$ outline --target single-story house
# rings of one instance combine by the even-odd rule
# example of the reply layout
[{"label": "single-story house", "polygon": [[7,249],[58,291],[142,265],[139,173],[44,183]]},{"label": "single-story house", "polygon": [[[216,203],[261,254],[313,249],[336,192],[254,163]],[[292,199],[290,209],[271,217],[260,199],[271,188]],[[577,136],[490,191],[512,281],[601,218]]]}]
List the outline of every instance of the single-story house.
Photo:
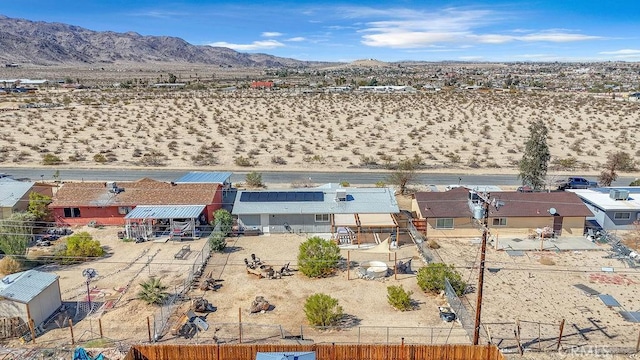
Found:
[{"label": "single-story house", "polygon": [[24,271],[5,276],[0,282],[0,318],[12,318],[19,317],[26,325],[32,320],[36,328],[57,311],[62,305],[61,293],[59,283],[59,278],[56,274],[31,270]]},{"label": "single-story house", "polygon": [[199,223],[209,223],[212,219],[213,212],[222,207],[222,188],[221,184],[161,182],[146,177],[137,181],[129,182],[73,182],[63,184],[54,196],[53,201],[49,206],[52,211],[57,222],[70,225],[85,225],[93,221],[102,225],[125,225],[125,216],[140,205],[173,207],[177,205],[194,205],[202,207],[202,211],[198,218]]},{"label": "single-story house", "polygon": [[214,172],[192,171],[175,180],[175,183],[182,184],[202,183],[203,184],[220,184],[222,187],[222,208],[230,212],[231,212],[236,193],[236,189],[233,188],[231,180],[232,172]]},{"label": "single-story house", "polygon": [[275,85],[273,81],[253,81],[250,86],[251,86],[252,89],[272,89],[274,86]]},{"label": "single-story house", "polygon": [[[594,215],[575,194],[568,192],[536,192],[532,193],[518,192],[495,192],[490,194],[490,200],[501,206],[491,206],[489,211],[488,226],[492,231],[502,234],[527,234],[546,227],[552,228],[556,235],[583,236],[586,218]],[[477,193],[463,187],[459,187],[445,192],[419,192],[415,194],[412,203],[412,210],[418,219],[424,219],[426,223],[426,231],[428,236],[441,237],[474,237],[479,235],[482,231],[476,218],[481,218],[477,212],[482,213],[481,205],[477,199]]]},{"label": "single-story house", "polygon": [[238,191],[234,204],[232,214],[237,216],[238,229],[248,231],[282,233],[286,232],[299,233],[322,233],[331,234],[335,238],[345,235],[341,244],[367,242],[365,234],[373,239],[382,234],[397,234],[398,226],[395,215],[399,213],[399,208],[395,198],[393,189],[385,187],[381,188],[368,188],[342,187],[337,184],[327,184],[316,188],[276,190],[263,190],[259,191],[247,190]]},{"label": "single-story house", "polygon": [[36,192],[52,197],[52,186],[29,181],[21,181],[15,180],[9,177],[2,177],[0,180],[0,219],[4,219],[9,217],[16,212],[23,212],[27,210],[29,205],[29,196],[31,192]]},{"label": "single-story house", "polygon": [[640,220],[640,187],[604,187],[602,188],[578,189],[568,189],[565,191],[573,193],[578,196],[593,213],[589,219],[594,220],[605,230],[632,230],[636,228],[635,222]]}]

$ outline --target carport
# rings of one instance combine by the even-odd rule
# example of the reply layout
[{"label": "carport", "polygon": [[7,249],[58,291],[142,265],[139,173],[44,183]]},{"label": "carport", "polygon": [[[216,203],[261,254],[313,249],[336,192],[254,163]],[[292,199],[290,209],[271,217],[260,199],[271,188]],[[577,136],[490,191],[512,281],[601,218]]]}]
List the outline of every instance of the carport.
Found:
[{"label": "carport", "polygon": [[142,205],[135,208],[125,216],[125,232],[127,237],[135,239],[142,238],[147,240],[151,237],[158,236],[168,236],[171,238],[197,238],[196,227],[203,212],[206,206],[202,205]]}]

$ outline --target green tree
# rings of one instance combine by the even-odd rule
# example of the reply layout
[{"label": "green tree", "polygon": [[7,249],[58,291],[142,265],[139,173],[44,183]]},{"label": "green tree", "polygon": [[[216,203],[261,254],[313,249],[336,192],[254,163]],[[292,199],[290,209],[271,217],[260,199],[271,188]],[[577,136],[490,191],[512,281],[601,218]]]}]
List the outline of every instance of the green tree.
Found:
[{"label": "green tree", "polygon": [[220,223],[220,231],[225,234],[228,234],[231,230],[233,223],[233,218],[231,214],[228,210],[224,209],[219,209],[214,212],[214,226]]},{"label": "green tree", "polygon": [[48,205],[52,202],[52,198],[46,195],[33,191],[29,194],[29,198],[28,213],[33,215],[36,221],[52,221],[52,215]]},{"label": "green tree", "polygon": [[612,183],[617,180],[618,176],[618,171],[632,171],[636,170],[636,166],[635,162],[627,152],[619,151],[608,155],[607,161],[604,166],[604,170],[600,174],[598,180],[601,186],[611,186]]},{"label": "green tree", "polygon": [[400,311],[404,311],[411,310],[413,307],[411,299],[412,292],[404,290],[402,286],[387,286],[387,297],[389,304]]},{"label": "green tree", "polygon": [[640,179],[636,179],[630,183],[629,186],[640,186]]},{"label": "green tree", "polygon": [[309,323],[314,326],[336,326],[343,317],[343,310],[337,299],[333,298],[328,295],[320,293],[316,293],[307,298],[304,305],[304,311]]},{"label": "green tree", "polygon": [[327,276],[333,273],[338,266],[338,263],[341,257],[339,248],[335,243],[323,239],[319,237],[311,237],[304,242],[299,246],[298,263],[299,270],[306,276],[314,278]]},{"label": "green tree", "polygon": [[548,129],[542,120],[537,120],[529,126],[529,138],[526,143],[525,151],[519,165],[519,173],[518,177],[522,180],[523,185],[529,185],[535,190],[539,190],[544,189],[549,159],[550,161],[550,152],[547,143]]},{"label": "green tree", "polygon": [[438,294],[445,289],[445,278],[449,279],[449,281],[457,295],[462,295],[466,287],[466,283],[462,279],[461,275],[456,271],[453,265],[447,265],[443,263],[432,263],[419,269],[416,277],[418,286],[424,291]]},{"label": "green tree", "polygon": [[264,187],[264,185],[262,181],[262,174],[254,171],[249,173],[245,176],[245,180],[248,186],[257,188]]},{"label": "green tree", "polygon": [[29,213],[14,213],[8,218],[0,221],[0,249],[4,254],[11,255],[24,255],[28,245],[31,240],[35,217]]},{"label": "green tree", "polygon": [[140,283],[141,289],[137,294],[137,298],[145,302],[150,305],[152,304],[161,305],[168,296],[169,295],[166,291],[168,287],[161,283],[160,279],[151,276],[148,280]]},{"label": "green tree", "polygon": [[398,186],[400,188],[400,192],[403,196],[406,191],[407,185],[415,180],[416,176],[416,169],[420,161],[416,159],[407,158],[398,162],[396,169],[391,173],[387,179],[387,183]]}]

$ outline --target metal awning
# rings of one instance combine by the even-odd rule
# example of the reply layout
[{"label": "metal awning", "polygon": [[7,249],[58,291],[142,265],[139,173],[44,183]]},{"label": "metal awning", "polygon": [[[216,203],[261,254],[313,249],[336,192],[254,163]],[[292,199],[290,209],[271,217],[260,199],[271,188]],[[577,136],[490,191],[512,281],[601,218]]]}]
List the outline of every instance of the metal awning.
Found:
[{"label": "metal awning", "polygon": [[388,213],[383,214],[357,214],[360,221],[360,225],[364,227],[396,227],[398,226],[394,219],[392,215]]},{"label": "metal awning", "polygon": [[347,227],[351,226],[353,227],[358,226],[356,219],[356,216],[353,214],[334,214],[334,225],[338,227]]},{"label": "metal awning", "polygon": [[141,205],[136,207],[125,216],[125,219],[194,219],[199,217],[205,209],[205,205],[165,205],[159,206]]}]

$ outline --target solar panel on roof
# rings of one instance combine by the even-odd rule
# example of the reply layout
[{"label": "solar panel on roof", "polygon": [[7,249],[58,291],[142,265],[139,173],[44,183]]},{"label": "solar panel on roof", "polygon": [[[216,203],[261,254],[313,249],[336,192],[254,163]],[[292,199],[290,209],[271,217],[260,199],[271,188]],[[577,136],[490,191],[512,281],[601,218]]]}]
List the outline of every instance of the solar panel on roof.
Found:
[{"label": "solar panel on roof", "polygon": [[287,192],[279,192],[275,191],[273,192],[243,192],[240,197],[240,202],[320,202],[324,201],[324,193],[320,191],[309,191]]}]

